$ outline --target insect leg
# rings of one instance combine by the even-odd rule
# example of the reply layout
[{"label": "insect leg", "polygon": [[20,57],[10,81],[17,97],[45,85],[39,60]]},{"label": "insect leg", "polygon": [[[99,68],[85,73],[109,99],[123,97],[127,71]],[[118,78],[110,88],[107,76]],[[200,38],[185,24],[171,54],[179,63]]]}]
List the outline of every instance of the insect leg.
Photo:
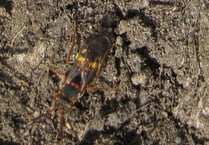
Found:
[{"label": "insect leg", "polygon": [[105,90],[105,88],[97,87],[88,87],[85,89],[89,92],[95,92]]},{"label": "insect leg", "polygon": [[63,139],[63,128],[65,123],[64,116],[64,110],[65,109],[61,108],[60,115],[60,139]]},{"label": "insect leg", "polygon": [[41,118],[45,116],[47,116],[51,114],[53,113],[51,112],[53,112],[58,109],[55,107],[49,110],[44,113],[40,114],[39,116],[32,119],[31,121],[35,121],[40,119]]},{"label": "insect leg", "polygon": [[77,31],[76,26],[76,21],[73,20],[73,34],[71,35],[70,40],[71,46],[70,46],[66,61],[67,64],[71,63],[70,62],[70,56],[71,56],[75,46],[76,41],[75,43],[76,39],[75,41],[76,37],[76,29]]},{"label": "insect leg", "polygon": [[59,78],[63,79],[65,76],[65,74],[64,74],[60,71],[48,66],[50,71],[51,71],[56,74]]},{"label": "insect leg", "polygon": [[[95,77],[93,81],[94,81],[95,83],[98,78],[100,74],[102,69],[102,65],[105,59],[107,54],[108,54],[108,50],[107,53],[106,51],[102,60],[101,58],[98,64],[98,67]],[[114,43],[109,49],[111,50],[114,46]]]}]

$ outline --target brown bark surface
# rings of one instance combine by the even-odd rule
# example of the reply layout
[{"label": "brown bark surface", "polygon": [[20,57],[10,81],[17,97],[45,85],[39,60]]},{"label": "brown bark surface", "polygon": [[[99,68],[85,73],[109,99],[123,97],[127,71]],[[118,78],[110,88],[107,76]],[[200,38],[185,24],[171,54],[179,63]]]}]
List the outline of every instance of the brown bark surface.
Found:
[{"label": "brown bark surface", "polygon": [[[158,0],[82,0],[78,2],[73,0],[0,0],[0,144],[34,145],[41,144],[47,145],[54,144],[110,145],[167,144],[208,144],[209,138],[209,40],[209,3],[205,0]],[[73,53],[79,52],[79,47],[90,34],[105,31],[112,34],[115,40],[115,46],[108,55],[108,58],[97,81],[92,86],[106,88],[102,91],[85,93],[72,109],[65,112],[65,137],[62,141],[58,140],[59,128],[59,110],[34,122],[29,122],[29,118],[33,118],[53,107],[53,97],[56,93],[59,83],[59,78],[48,70],[48,65],[64,72],[72,67],[65,64],[68,50],[70,46],[70,37],[73,32],[73,13],[76,13],[77,27],[77,47]],[[74,53],[71,58],[73,63]]]}]

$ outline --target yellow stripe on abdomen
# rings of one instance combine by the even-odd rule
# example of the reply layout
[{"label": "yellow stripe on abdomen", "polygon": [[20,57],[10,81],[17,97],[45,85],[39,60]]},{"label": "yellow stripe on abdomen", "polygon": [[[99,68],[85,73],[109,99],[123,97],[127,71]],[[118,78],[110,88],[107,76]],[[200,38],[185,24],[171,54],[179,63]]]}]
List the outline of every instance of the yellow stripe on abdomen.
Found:
[{"label": "yellow stripe on abdomen", "polygon": [[81,65],[84,65],[86,63],[87,64],[94,69],[96,69],[98,67],[98,63],[96,62],[89,62],[85,60],[87,59],[80,54],[78,52],[75,57],[75,59],[81,63]]}]

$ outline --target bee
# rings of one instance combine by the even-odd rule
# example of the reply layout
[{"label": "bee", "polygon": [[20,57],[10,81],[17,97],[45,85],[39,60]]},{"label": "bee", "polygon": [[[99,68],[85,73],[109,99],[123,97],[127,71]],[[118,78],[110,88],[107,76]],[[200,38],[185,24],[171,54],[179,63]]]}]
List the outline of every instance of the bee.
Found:
[{"label": "bee", "polygon": [[[94,33],[96,34],[91,34],[81,46],[79,51],[75,55],[74,61],[72,67],[64,73],[55,69],[51,67],[48,68],[57,75],[61,80],[59,84],[58,92],[57,93],[54,97],[55,103],[55,107],[50,110],[33,119],[34,120],[36,120],[43,116],[49,115],[50,114],[54,111],[60,110],[60,133],[61,139],[63,136],[64,116],[64,112],[66,109],[71,109],[76,102],[81,98],[86,91],[96,91],[100,88],[94,88],[90,86],[92,82],[95,82],[99,76],[105,60],[108,54],[112,48],[113,46],[113,41],[108,36],[103,33]],[[75,45],[75,32],[71,37],[72,45],[68,53],[68,55],[66,61],[67,65],[69,63],[71,55],[72,55]]]}]

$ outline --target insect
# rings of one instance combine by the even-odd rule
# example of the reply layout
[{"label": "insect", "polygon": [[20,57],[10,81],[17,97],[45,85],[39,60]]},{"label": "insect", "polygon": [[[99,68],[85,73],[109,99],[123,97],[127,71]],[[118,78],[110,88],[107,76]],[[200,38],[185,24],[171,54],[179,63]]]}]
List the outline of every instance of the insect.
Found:
[{"label": "insect", "polygon": [[[102,66],[110,49],[114,46],[110,38],[102,33],[94,33],[96,34],[91,34],[81,46],[81,48],[77,54],[75,55],[75,59],[72,66],[69,70],[64,73],[61,72],[53,68],[49,67],[49,69],[53,72],[61,79],[58,90],[57,94],[54,97],[55,103],[55,107],[40,115],[32,120],[36,120],[43,116],[49,115],[50,114],[54,111],[60,110],[60,131],[61,139],[63,136],[64,116],[64,112],[66,108],[70,109],[73,107],[74,103],[78,101],[80,97],[84,94],[85,91],[96,91],[100,88],[96,88],[90,87],[90,84],[95,81],[98,78],[102,68]],[[66,58],[66,63],[68,64],[70,60],[70,56],[72,55],[75,45],[75,30],[73,34],[71,37],[71,41],[72,45],[68,53],[67,60]]]}]

